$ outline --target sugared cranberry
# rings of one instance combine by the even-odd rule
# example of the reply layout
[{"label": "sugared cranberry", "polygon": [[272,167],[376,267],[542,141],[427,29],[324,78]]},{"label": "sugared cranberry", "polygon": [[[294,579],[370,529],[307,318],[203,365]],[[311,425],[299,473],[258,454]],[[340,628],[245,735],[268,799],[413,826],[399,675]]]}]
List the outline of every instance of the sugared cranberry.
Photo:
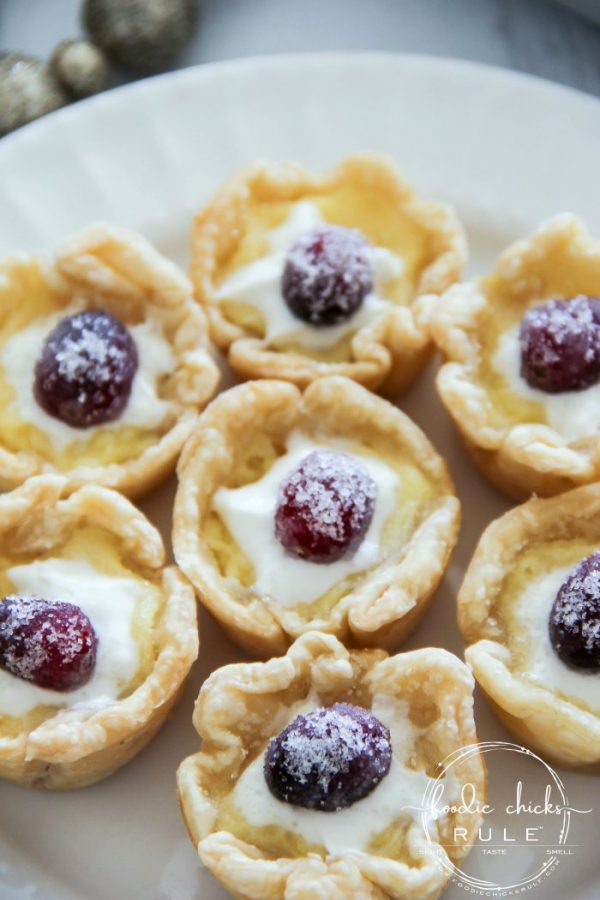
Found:
[{"label": "sugared cranberry", "polygon": [[346,703],[340,703],[328,708],[320,708],[296,718],[269,744],[265,758],[264,773],[269,790],[279,800],[301,807],[324,811],[336,811],[347,807],[370,794],[390,770],[392,750],[389,731],[369,710]]},{"label": "sugared cranberry", "polygon": [[596,552],[590,556],[585,558],[569,575],[560,588],[550,614],[549,625],[551,643],[560,658],[570,667],[600,670],[600,552]]},{"label": "sugared cranberry", "polygon": [[48,337],[35,368],[34,394],[39,404],[48,414],[75,428],[84,428],[110,422],[118,418],[127,404],[138,363],[138,355],[135,343],[125,326],[107,311],[86,311],[62,319]]},{"label": "sugared cranberry", "polygon": [[279,486],[275,518],[275,536],[290,555],[316,563],[332,563],[355,552],[363,539],[373,517],[377,486],[361,463],[347,454],[319,450],[310,452]]},{"label": "sugared cranberry", "polygon": [[600,298],[580,295],[569,300],[553,300],[529,310],[523,318],[520,329],[521,373],[531,387],[550,393],[582,390],[600,381]]},{"label": "sugared cranberry", "polygon": [[40,687],[61,691],[70,691],[87,684],[93,673],[96,659],[97,637],[90,620],[77,605],[60,601],[51,601],[33,596],[11,595],[0,602],[0,667],[17,677],[35,684]]},{"label": "sugared cranberry", "polygon": [[282,278],[282,294],[289,308],[296,317],[315,326],[326,326],[345,322],[360,306],[373,287],[373,274],[369,245],[359,231],[339,226],[316,226],[301,236],[288,251]]}]

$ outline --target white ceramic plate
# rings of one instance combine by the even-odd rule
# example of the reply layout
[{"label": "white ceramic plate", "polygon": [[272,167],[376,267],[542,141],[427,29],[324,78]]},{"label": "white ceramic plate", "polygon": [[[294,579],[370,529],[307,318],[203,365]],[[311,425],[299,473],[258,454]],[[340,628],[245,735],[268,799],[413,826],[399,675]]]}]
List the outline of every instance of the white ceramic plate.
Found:
[{"label": "white ceramic plate", "polygon": [[[0,142],[0,254],[21,249],[50,250],[68,233],[100,217],[139,229],[167,253],[184,263],[191,216],[227,174],[257,158],[293,159],[321,170],[350,152],[367,149],[389,153],[423,194],[455,203],[473,243],[470,272],[479,272],[503,245],[556,211],[571,210],[581,215],[596,234],[600,233],[598,166],[600,155],[600,104],[591,98],[533,79],[471,64],[425,57],[336,55],[260,59],[191,69],[121,89],[54,115]],[[202,615],[201,655],[179,709],[147,750],[121,772],[98,786],[68,794],[35,793],[4,783],[0,787],[0,897],[4,900],[137,900],[217,900],[227,895],[201,867],[180,820],[174,789],[174,772],[180,760],[198,746],[190,716],[200,683],[215,666],[241,658],[214,623]],[[484,524],[508,507],[469,466],[428,376],[402,402],[448,459],[465,507],[460,544],[436,603],[408,646],[440,645],[461,654],[463,646],[455,625],[454,599],[465,566]],[[558,900],[568,894],[586,900],[600,896],[597,843],[600,815],[600,798],[592,814],[572,817],[572,853],[548,879],[527,893]],[[472,851],[468,872],[500,882],[510,874],[524,877],[531,871],[534,850],[526,845],[500,858]],[[541,790],[543,779],[517,757],[490,755],[490,776],[496,798],[509,798],[522,772],[529,793]],[[562,773],[572,806],[590,807],[598,793],[594,776]],[[145,501],[142,506],[167,532],[173,486],[168,484]],[[481,740],[508,739],[481,700],[476,709]],[[455,900],[466,895],[463,887],[451,885],[446,896]],[[497,811],[496,825],[512,824]]]}]

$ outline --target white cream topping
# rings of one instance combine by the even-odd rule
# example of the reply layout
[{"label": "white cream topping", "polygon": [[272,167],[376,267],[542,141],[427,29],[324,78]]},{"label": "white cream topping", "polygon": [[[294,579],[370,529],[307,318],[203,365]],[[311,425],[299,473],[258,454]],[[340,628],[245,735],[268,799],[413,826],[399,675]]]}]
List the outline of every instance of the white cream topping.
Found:
[{"label": "white cream topping", "polygon": [[511,391],[529,400],[539,403],[545,407],[548,424],[557,432],[567,438],[575,440],[596,435],[600,432],[600,383],[580,391],[568,391],[556,394],[552,394],[530,387],[526,380],[520,375],[521,353],[519,337],[520,326],[516,325],[502,334],[493,361],[494,369],[505,378]]},{"label": "white cream topping", "polygon": [[[231,801],[249,823],[258,827],[276,826],[299,835],[312,844],[324,846],[329,853],[338,854],[347,851],[365,851],[371,839],[397,820],[418,819],[425,800],[426,790],[431,781],[425,772],[407,768],[406,763],[413,747],[417,732],[409,721],[407,704],[387,695],[375,695],[372,705],[372,713],[390,730],[392,747],[392,761],[388,773],[371,793],[347,808],[333,812],[304,809],[279,800],[270,793],[263,774],[265,752],[261,754],[244,772],[232,792]],[[301,712],[305,713],[318,704],[313,704]],[[448,790],[443,802],[448,803]],[[291,719],[300,713],[295,710]]]},{"label": "white cream topping", "polygon": [[221,488],[215,493],[213,504],[243,553],[253,564],[257,579],[253,587],[259,594],[268,596],[281,606],[289,608],[315,600],[348,575],[364,570],[376,563],[380,556],[380,543],[382,528],[396,506],[399,476],[387,465],[371,457],[353,454],[364,467],[377,486],[373,517],[362,542],[353,556],[329,564],[315,563],[290,556],[275,537],[274,520],[279,485],[292,470],[312,451],[326,449],[349,453],[344,441],[330,442],[326,445],[318,444],[298,432],[291,434],[287,444],[287,452],[275,462],[265,476],[251,484],[235,489]]},{"label": "white cream topping", "polygon": [[81,311],[81,305],[74,304],[60,312],[47,317],[39,318],[11,337],[0,350],[0,361],[8,381],[15,393],[14,407],[22,419],[31,423],[47,434],[56,450],[62,449],[72,442],[85,439],[99,430],[113,429],[128,426],[152,429],[160,425],[171,408],[171,403],[160,398],[157,391],[157,378],[173,371],[175,363],[172,351],[159,323],[154,318],[128,328],[138,350],[138,366],[133,382],[130,396],[122,415],[113,422],[78,430],[46,413],[37,403],[33,391],[35,365],[40,357],[46,340],[52,330],[63,318]]},{"label": "white cream topping", "polygon": [[570,566],[555,569],[529,584],[517,600],[514,607],[514,619],[518,637],[522,636],[526,659],[523,675],[540,686],[582,703],[595,712],[600,712],[600,673],[574,669],[564,664],[553,648],[549,634],[549,616],[558,592],[564,581],[574,567]]},{"label": "white cream topping", "polygon": [[305,232],[324,221],[318,208],[312,203],[303,201],[293,205],[288,220],[269,234],[269,251],[265,256],[237,270],[221,286],[215,297],[221,301],[233,301],[250,304],[260,310],[265,320],[267,341],[272,342],[282,338],[303,346],[319,349],[333,346],[345,335],[365,325],[383,310],[389,307],[389,303],[380,296],[384,285],[402,274],[404,266],[401,258],[385,248],[375,247],[371,249],[374,278],[374,291],[366,296],[358,310],[345,322],[333,326],[319,327],[303,322],[292,314],[281,293],[281,280],[284,269],[286,253],[294,242]]},{"label": "white cream topping", "polygon": [[98,708],[118,698],[123,689],[135,677],[139,664],[139,648],[132,634],[132,624],[137,602],[148,586],[134,578],[109,576],[98,571],[85,561],[51,558],[11,568],[7,573],[18,594],[41,596],[48,600],[60,600],[77,604],[91,621],[98,639],[96,665],[91,679],[82,687],[70,692],[62,692],[39,687],[0,668],[0,715],[19,717],[25,715],[37,706],[48,706]]}]

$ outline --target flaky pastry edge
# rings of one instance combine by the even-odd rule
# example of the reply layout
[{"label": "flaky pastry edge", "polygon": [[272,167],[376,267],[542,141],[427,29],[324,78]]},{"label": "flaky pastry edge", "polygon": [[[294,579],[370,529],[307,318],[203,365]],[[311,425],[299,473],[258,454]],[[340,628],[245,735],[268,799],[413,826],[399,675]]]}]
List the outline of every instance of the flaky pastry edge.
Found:
[{"label": "flaky pastry edge", "polygon": [[554,498],[535,498],[511,510],[491,524],[483,533],[467,571],[458,596],[458,623],[467,643],[465,658],[500,719],[521,741],[554,761],[570,766],[600,763],[600,716],[558,696],[552,691],[532,683],[511,669],[511,653],[503,641],[503,631],[494,614],[494,604],[518,556],[529,544],[578,536],[600,539],[600,483],[577,488]]},{"label": "flaky pastry edge", "polygon": [[[203,685],[196,703],[193,720],[202,741],[201,751],[184,760],[178,770],[177,781],[180,806],[191,839],[202,861],[233,895],[264,900],[316,896],[371,898],[377,896],[409,900],[432,900],[440,894],[450,873],[437,859],[418,825],[411,826],[407,837],[411,857],[420,859],[418,867],[369,853],[347,852],[322,858],[314,853],[301,858],[269,858],[264,852],[225,831],[214,831],[219,807],[211,792],[211,779],[227,773],[233,785],[249,753],[243,735],[244,722],[252,721],[252,737],[266,740],[281,729],[282,698],[278,703],[277,694],[299,683],[308,694],[311,689],[328,698],[328,704],[359,681],[366,682],[372,693],[385,693],[404,698],[403,685],[418,686],[426,698],[435,704],[441,716],[430,727],[433,741],[440,750],[440,763],[454,751],[477,743],[473,714],[473,678],[465,665],[445,649],[426,648],[390,657],[382,650],[348,651],[334,636],[312,631],[299,638],[289,649],[285,656],[262,663],[243,663],[226,666],[213,673]],[[471,782],[480,801],[485,801],[487,786],[486,770],[481,755],[476,753],[464,765],[459,783]],[[475,813],[452,813],[454,826],[467,829],[467,843],[456,850],[455,861],[470,851],[481,819]],[[272,712],[259,722],[256,713],[256,698],[263,695]],[[434,849],[448,862],[445,851],[438,843]]]},{"label": "flaky pastry edge", "polygon": [[[289,381],[303,388],[319,376],[344,375],[374,390],[401,391],[411,383],[428,360],[431,347],[427,330],[421,321],[419,299],[422,294],[441,293],[459,277],[467,256],[465,232],[451,207],[421,199],[402,179],[391,161],[386,157],[373,154],[349,156],[325,176],[312,175],[296,164],[259,162],[231,178],[195,218],[191,239],[191,260],[190,275],[197,298],[207,312],[212,340],[226,353],[233,369],[244,378],[274,378]],[[421,273],[412,306],[396,306],[355,332],[351,344],[354,360],[348,362],[318,361],[300,353],[273,349],[246,329],[228,320],[215,296],[214,276],[219,260],[231,253],[243,235],[245,210],[252,194],[266,199],[295,201],[312,192],[332,190],[347,181],[363,184],[366,191],[374,182],[383,185],[401,212],[430,232],[437,252],[434,259]]]},{"label": "flaky pastry edge", "polygon": [[156,658],[152,669],[142,684],[130,695],[96,711],[82,709],[60,710],[36,728],[13,737],[0,736],[0,776],[26,786],[51,789],[75,788],[91,784],[107,776],[127,762],[140,751],[164,722],[198,653],[198,638],[196,604],[192,588],[176,566],[164,566],[165,552],[159,532],[126,498],[106,488],[88,485],[72,493],[67,478],[55,475],[33,477],[21,487],[0,497],[0,529],[3,535],[5,553],[44,553],[59,545],[65,530],[79,523],[100,527],[118,537],[123,557],[133,565],[162,572],[160,587],[165,599],[164,607],[156,623]]},{"label": "flaky pastry edge", "polygon": [[[505,427],[493,426],[488,410],[493,402],[478,380],[480,349],[477,332],[479,316],[488,300],[480,281],[454,284],[440,297],[423,298],[423,320],[427,322],[436,345],[442,350],[445,360],[438,373],[437,388],[443,402],[453,419],[475,463],[492,483],[514,499],[525,499],[533,493],[550,496],[600,478],[600,435],[591,442],[570,442],[547,424],[523,423]],[[599,283],[600,279],[600,243],[591,238],[583,224],[573,214],[561,214],[550,219],[528,238],[511,244],[498,259],[492,274],[516,282],[533,277],[538,261],[557,252],[567,253],[574,267],[583,259],[589,267],[591,260],[597,260]]]},{"label": "flaky pastry edge", "polygon": [[[285,652],[290,643],[303,632],[316,629],[331,633],[353,645],[393,648],[405,640],[424,613],[443,576],[457,538],[461,508],[445,464],[419,427],[398,409],[347,378],[332,376],[314,381],[303,394],[293,384],[272,380],[249,382],[221,394],[203,413],[178,463],[178,484],[173,514],[173,542],[175,558],[196,589],[199,598],[236,642],[250,653],[263,657]],[[410,539],[397,555],[381,561],[324,616],[307,621],[293,611],[268,605],[257,596],[244,603],[219,572],[208,544],[203,540],[202,525],[213,494],[235,462],[235,453],[245,447],[249,432],[264,430],[283,439],[302,421],[311,425],[317,435],[367,441],[375,431],[406,452],[439,488],[439,496],[431,502]]]},{"label": "flaky pastry edge", "polygon": [[31,476],[55,472],[68,478],[76,486],[91,483],[115,489],[132,497],[146,493],[169,474],[198,414],[215,392],[219,378],[218,369],[210,354],[205,316],[193,299],[191,285],[174,264],[159,254],[145,238],[125,228],[100,223],[89,227],[65,242],[52,264],[25,254],[11,256],[0,266],[1,292],[10,298],[12,272],[35,264],[49,285],[78,297],[83,297],[92,307],[101,306],[116,315],[132,307],[138,311],[150,308],[163,327],[176,359],[176,369],[169,376],[174,385],[176,416],[171,427],[137,457],[122,463],[83,465],[67,470],[58,470],[53,463],[34,452],[15,452],[0,446],[0,483],[4,489],[15,488]]}]

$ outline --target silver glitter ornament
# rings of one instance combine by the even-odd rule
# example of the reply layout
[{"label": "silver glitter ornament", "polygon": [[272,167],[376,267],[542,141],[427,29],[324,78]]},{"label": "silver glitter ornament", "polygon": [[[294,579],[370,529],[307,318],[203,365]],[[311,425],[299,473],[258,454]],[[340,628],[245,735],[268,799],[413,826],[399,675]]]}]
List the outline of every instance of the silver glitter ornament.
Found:
[{"label": "silver glitter ornament", "polygon": [[68,102],[68,98],[53,75],[48,65],[33,57],[13,52],[1,52],[0,57],[0,137],[13,130],[41,116],[62,106]]},{"label": "silver glitter ornament", "polygon": [[193,35],[197,21],[199,6],[198,0],[85,0],[82,13],[84,26],[97,44],[120,66],[141,73],[150,73],[162,70],[170,66]]},{"label": "silver glitter ornament", "polygon": [[110,64],[102,50],[90,41],[73,39],[63,41],[56,47],[50,60],[50,66],[54,75],[70,96],[76,99],[81,99],[100,92],[108,87],[110,80]]}]

